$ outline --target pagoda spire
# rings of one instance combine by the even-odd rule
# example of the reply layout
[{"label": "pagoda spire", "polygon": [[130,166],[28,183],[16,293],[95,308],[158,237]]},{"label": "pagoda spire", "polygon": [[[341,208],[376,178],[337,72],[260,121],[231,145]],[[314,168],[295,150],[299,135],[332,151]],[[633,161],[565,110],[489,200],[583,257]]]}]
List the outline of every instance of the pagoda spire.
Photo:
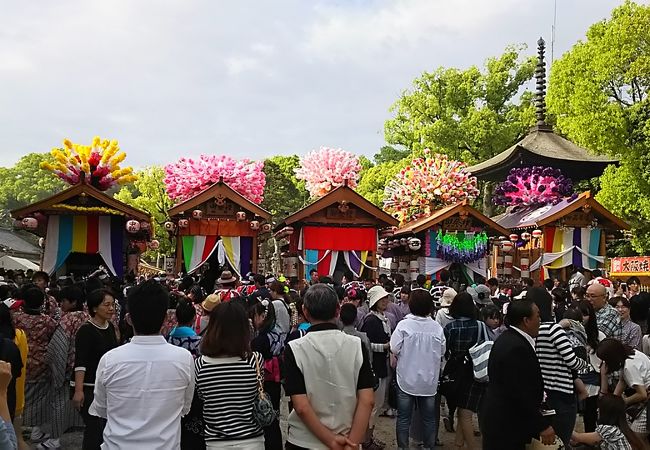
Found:
[{"label": "pagoda spire", "polygon": [[535,105],[537,122],[535,123],[539,127],[547,127],[546,118],[546,104],[545,100],[546,90],[546,65],[544,57],[545,51],[545,42],[541,36],[537,42],[538,48],[538,59],[534,75],[536,79]]}]

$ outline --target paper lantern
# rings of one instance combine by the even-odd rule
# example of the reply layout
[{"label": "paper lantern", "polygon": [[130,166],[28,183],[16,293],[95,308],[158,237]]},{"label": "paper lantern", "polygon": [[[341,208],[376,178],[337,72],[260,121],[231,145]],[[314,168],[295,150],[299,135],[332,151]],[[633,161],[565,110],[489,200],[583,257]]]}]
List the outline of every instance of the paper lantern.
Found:
[{"label": "paper lantern", "polygon": [[154,239],[155,240],[150,241],[149,246],[151,249],[155,250],[159,248],[160,246],[160,244],[158,240]]},{"label": "paper lantern", "polygon": [[38,243],[39,247],[44,248],[45,244],[45,239],[44,237],[40,237],[38,241]]},{"label": "paper lantern", "polygon": [[527,232],[525,232],[521,234],[521,236],[522,240],[527,241],[529,241],[531,238],[531,234]]},{"label": "paper lantern", "polygon": [[410,277],[412,281],[416,281],[419,274],[419,263],[417,260],[414,260],[410,261],[409,266]]},{"label": "paper lantern", "polygon": [[497,271],[497,275],[503,275],[504,265],[504,257],[502,256],[497,256],[496,259]]},{"label": "paper lantern", "polygon": [[288,226],[284,228],[284,229],[289,236],[293,234],[294,232],[294,228],[290,226]]},{"label": "paper lantern", "polygon": [[141,225],[139,221],[135,220],[130,220],[126,222],[126,228],[127,232],[132,233],[136,233],[140,231]]},{"label": "paper lantern", "polygon": [[421,246],[421,240],[418,238],[412,238],[408,240],[408,245],[409,249],[413,251],[417,251],[420,250]]},{"label": "paper lantern", "polygon": [[530,277],[529,264],[529,259],[527,258],[521,258],[520,263],[520,269],[521,277],[524,278],[528,278]]},{"label": "paper lantern", "polygon": [[532,231],[532,237],[536,239],[537,239],[541,238],[543,234],[542,230],[538,229],[536,229]]},{"label": "paper lantern", "polygon": [[401,246],[406,246],[408,242],[408,239],[406,238],[400,238],[399,242]]},{"label": "paper lantern", "polygon": [[246,218],[246,214],[244,211],[240,211],[236,213],[236,220],[239,221],[244,221]]},{"label": "paper lantern", "polygon": [[181,228],[188,228],[189,226],[189,220],[187,219],[180,219],[178,222],[178,226]]},{"label": "paper lantern", "polygon": [[511,234],[509,236],[510,241],[514,243],[518,241],[519,239],[519,235],[515,233]]},{"label": "paper lantern", "polygon": [[400,241],[399,239],[395,239],[391,241],[391,242],[393,246],[393,248],[395,248],[401,245]]},{"label": "paper lantern", "polygon": [[38,228],[38,222],[36,218],[31,217],[27,217],[27,218],[22,219],[22,226],[27,229],[32,230]]},{"label": "paper lantern", "polygon": [[197,209],[192,211],[192,218],[198,220],[202,219],[203,215],[203,214],[202,210]]},{"label": "paper lantern", "polygon": [[509,255],[505,255],[504,258],[504,275],[508,276],[512,275],[513,261],[513,256]]},{"label": "paper lantern", "polygon": [[250,222],[250,228],[253,230],[258,230],[260,227],[260,222],[256,220],[254,220]]},{"label": "paper lantern", "polygon": [[262,232],[266,233],[270,232],[272,228],[271,224],[266,223],[261,226]]},{"label": "paper lantern", "polygon": [[149,230],[150,228],[150,223],[146,221],[141,221],[140,224],[140,229],[143,230]]},{"label": "paper lantern", "polygon": [[508,241],[504,241],[501,245],[503,251],[507,253],[508,252],[512,250],[514,246],[513,243],[512,243]]},{"label": "paper lantern", "polygon": [[172,222],[168,221],[164,223],[164,226],[165,230],[170,231],[174,231],[175,227],[175,224]]},{"label": "paper lantern", "polygon": [[506,241],[508,238],[507,237],[502,235],[503,236],[499,236],[498,239],[498,241]]}]

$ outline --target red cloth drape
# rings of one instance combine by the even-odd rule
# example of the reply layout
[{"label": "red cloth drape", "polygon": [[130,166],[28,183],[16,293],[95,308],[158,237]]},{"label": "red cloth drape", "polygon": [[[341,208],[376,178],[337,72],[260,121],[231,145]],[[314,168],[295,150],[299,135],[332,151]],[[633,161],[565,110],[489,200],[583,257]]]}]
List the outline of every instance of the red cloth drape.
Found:
[{"label": "red cloth drape", "polygon": [[342,251],[359,250],[376,251],[377,241],[376,229],[372,228],[352,227],[325,227],[305,226],[303,229],[303,248],[317,250],[335,250]]}]

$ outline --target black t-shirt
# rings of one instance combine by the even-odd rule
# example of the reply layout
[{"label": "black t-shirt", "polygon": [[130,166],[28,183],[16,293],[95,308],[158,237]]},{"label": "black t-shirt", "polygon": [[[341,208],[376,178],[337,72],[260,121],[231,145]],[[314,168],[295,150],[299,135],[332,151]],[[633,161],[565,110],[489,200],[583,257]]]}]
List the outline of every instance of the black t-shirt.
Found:
[{"label": "black t-shirt", "polygon": [[12,421],[14,417],[16,406],[16,379],[20,377],[23,365],[22,364],[22,360],[19,349],[12,340],[4,338],[0,338],[0,360],[10,363],[11,365],[12,378],[7,389],[7,402]]},{"label": "black t-shirt", "polygon": [[[304,377],[297,364],[295,358],[289,345],[285,346],[285,383],[284,387],[286,396],[307,394]],[[367,352],[363,349],[363,343],[360,342],[363,358],[362,366],[360,368],[357,383],[357,390],[374,388],[375,382]],[[338,328],[335,324],[327,323],[312,325],[307,333],[309,334],[327,330],[337,330]]]},{"label": "black t-shirt", "polygon": [[645,292],[641,292],[635,295],[630,298],[630,318],[633,322],[638,323],[643,322],[647,320],[650,308],[650,293]]},{"label": "black t-shirt", "polygon": [[96,372],[99,361],[104,354],[117,346],[117,341],[114,328],[112,323],[108,322],[108,327],[104,329],[99,328],[90,322],[87,322],[80,327],[75,338],[75,371],[79,368],[84,368],[85,372],[84,385],[94,385],[95,382]]}]

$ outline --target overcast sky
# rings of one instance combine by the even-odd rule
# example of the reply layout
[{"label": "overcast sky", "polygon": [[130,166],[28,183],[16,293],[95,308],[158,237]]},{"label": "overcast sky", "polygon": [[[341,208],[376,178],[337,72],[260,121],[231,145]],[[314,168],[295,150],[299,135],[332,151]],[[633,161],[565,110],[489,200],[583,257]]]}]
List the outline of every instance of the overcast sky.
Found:
[{"label": "overcast sky", "polygon": [[[237,158],[258,159],[277,154],[303,154],[322,145],[342,148],[358,154],[372,155],[384,144],[383,124],[390,116],[389,107],[420,73],[441,66],[465,67],[482,64],[487,57],[500,54],[508,44],[526,43],[532,55],[539,35],[547,39],[549,59],[554,0],[349,0],[327,1],[289,0],[226,1],[208,0],[127,0],[27,2],[0,0],[3,22],[0,32],[0,167],[14,164],[24,153],[48,151],[66,137],[75,142],[89,143],[94,135],[116,139],[127,154],[127,163],[137,167],[171,162],[182,156],[195,156],[202,153],[229,154]],[[606,17],[622,0],[557,0],[556,58],[580,39],[591,24]]]}]

